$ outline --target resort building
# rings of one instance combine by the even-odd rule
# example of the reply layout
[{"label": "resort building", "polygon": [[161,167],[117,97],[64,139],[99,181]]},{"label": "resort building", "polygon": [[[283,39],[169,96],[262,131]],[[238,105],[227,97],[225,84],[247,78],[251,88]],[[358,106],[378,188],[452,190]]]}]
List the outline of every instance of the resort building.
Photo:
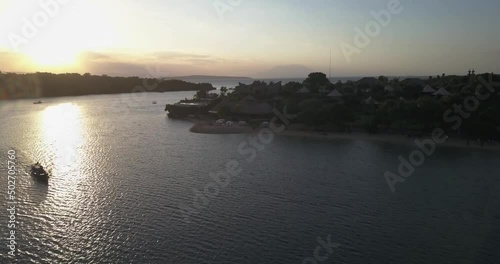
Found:
[{"label": "resort building", "polygon": [[377,101],[372,98],[374,97],[369,96],[371,97],[368,97],[365,101],[364,100],[365,104],[372,105],[377,105],[380,103],[378,102]]},{"label": "resort building", "polygon": [[303,87],[296,92],[298,94],[310,94],[311,92],[308,88],[304,86],[305,87]]},{"label": "resort building", "polygon": [[440,89],[433,94],[436,96],[451,96],[452,94],[446,90],[447,89],[440,87],[442,88],[438,88]]},{"label": "resort building", "polygon": [[333,98],[342,98],[343,94],[336,89],[334,90],[327,95],[328,97]]},{"label": "resort building", "polygon": [[422,91],[422,93],[427,94],[435,94],[437,91],[429,85],[428,85],[424,87]]}]

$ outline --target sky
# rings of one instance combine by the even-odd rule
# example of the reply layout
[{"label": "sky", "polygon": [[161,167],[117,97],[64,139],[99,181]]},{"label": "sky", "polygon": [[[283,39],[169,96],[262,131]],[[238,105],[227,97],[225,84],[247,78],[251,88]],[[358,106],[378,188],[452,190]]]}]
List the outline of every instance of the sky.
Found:
[{"label": "sky", "polygon": [[370,76],[424,76],[442,74],[465,74],[470,67],[479,72],[500,72],[500,15],[500,1],[496,0],[310,0],[140,0],[46,0],[28,1],[0,0],[0,72],[72,72],[126,76],[170,77],[184,75],[206,75],[245,76],[259,78],[305,77],[309,72],[320,71],[329,74],[331,57],[331,77]]}]

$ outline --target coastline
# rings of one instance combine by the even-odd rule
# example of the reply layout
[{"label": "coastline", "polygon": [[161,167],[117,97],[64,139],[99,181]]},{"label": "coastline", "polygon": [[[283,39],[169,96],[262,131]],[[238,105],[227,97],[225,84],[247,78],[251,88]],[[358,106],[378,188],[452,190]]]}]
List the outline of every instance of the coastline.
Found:
[{"label": "coastline", "polygon": [[[343,139],[375,141],[406,145],[411,145],[415,146],[415,139],[425,140],[429,137],[408,137],[404,135],[390,134],[372,134],[361,132],[354,132],[350,134],[345,133],[327,132],[321,132],[298,130],[286,130],[276,134],[278,136],[292,137],[306,139],[335,140]],[[249,127],[243,127],[236,125],[232,127],[222,126],[210,126],[209,122],[199,120],[187,119],[195,124],[188,130],[193,133],[208,134],[257,134],[260,130]],[[436,145],[439,146],[471,149],[500,151],[500,145],[498,142],[493,145],[486,143],[482,146],[476,141],[471,140],[469,146],[464,139],[454,138],[449,138],[446,142]]]},{"label": "coastline", "polygon": [[208,134],[254,134],[258,132],[258,129],[253,129],[250,127],[243,127],[236,125],[232,127],[222,126],[212,126],[208,123],[197,121],[196,121],[189,131],[193,133]]}]

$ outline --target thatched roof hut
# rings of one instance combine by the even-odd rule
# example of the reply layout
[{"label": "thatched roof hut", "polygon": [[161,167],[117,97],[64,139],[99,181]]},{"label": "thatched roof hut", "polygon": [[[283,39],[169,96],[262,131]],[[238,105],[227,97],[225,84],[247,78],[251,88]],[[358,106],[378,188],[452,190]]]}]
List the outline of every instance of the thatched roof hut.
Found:
[{"label": "thatched roof hut", "polygon": [[434,95],[439,96],[437,95],[444,96],[449,96],[453,95],[444,88],[440,88],[439,90],[434,93]]},{"label": "thatched roof hut", "polygon": [[422,92],[424,93],[433,94],[437,92],[435,89],[428,85],[424,87]]},{"label": "thatched roof hut", "polygon": [[370,97],[369,97],[365,100],[365,104],[372,104],[377,105],[380,103],[378,102],[374,99],[373,98],[371,95]]},{"label": "thatched roof hut", "polygon": [[308,88],[304,86],[304,87],[301,88],[295,93],[300,94],[310,94],[311,92]]},{"label": "thatched roof hut", "polygon": [[343,96],[343,94],[336,89],[334,90],[326,96],[334,98],[338,98]]}]

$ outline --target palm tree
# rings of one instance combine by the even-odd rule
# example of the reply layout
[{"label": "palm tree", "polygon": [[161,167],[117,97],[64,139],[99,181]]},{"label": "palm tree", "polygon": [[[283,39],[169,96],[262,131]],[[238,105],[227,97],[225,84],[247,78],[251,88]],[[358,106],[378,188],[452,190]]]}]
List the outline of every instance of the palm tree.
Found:
[{"label": "palm tree", "polygon": [[225,96],[227,93],[228,89],[227,88],[223,86],[223,87],[220,88],[221,96]]}]

